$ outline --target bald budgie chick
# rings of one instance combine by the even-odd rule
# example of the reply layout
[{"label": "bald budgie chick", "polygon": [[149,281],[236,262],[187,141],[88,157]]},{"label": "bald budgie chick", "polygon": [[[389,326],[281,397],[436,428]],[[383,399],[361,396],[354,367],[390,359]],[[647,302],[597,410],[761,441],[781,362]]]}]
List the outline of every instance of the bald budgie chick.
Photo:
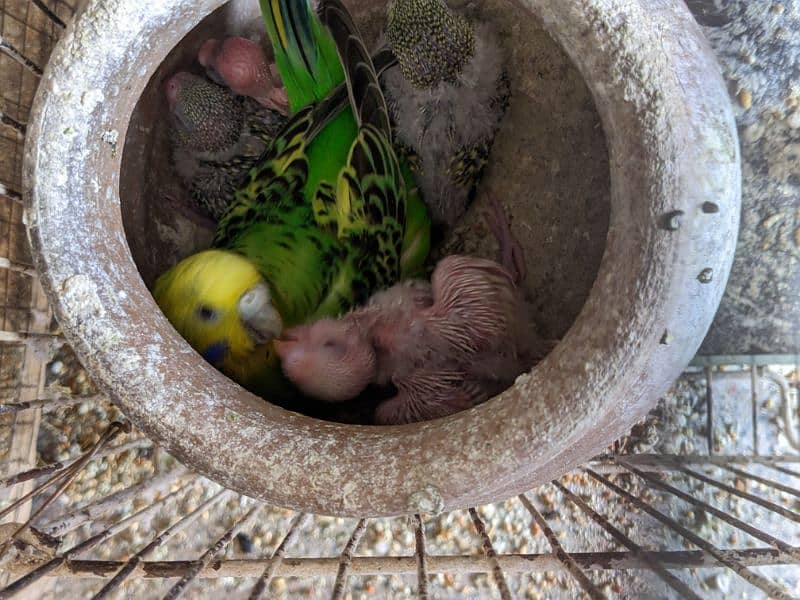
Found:
[{"label": "bald budgie chick", "polygon": [[232,201],[235,192],[266,147],[269,140],[277,134],[287,119],[279,112],[265,108],[252,99],[234,96],[228,89],[195,75],[185,72],[180,72],[167,79],[165,90],[170,112],[170,134],[173,161],[177,172],[197,205],[215,221],[220,219]]},{"label": "bald budgie chick", "polygon": [[255,99],[258,103],[267,108],[288,115],[288,98],[279,76],[276,66],[267,62],[263,49],[257,43],[242,37],[231,37],[223,40],[209,39],[201,47],[198,53],[198,60],[206,69],[207,75],[214,81],[229,88],[233,93]]},{"label": "bald budgie chick", "polygon": [[449,8],[442,0],[392,0],[385,31],[389,46],[398,59],[399,67],[383,75],[385,96],[396,125],[396,141],[416,155],[417,181],[436,224],[451,226],[462,216],[471,200],[487,162],[492,143],[509,102],[510,86],[499,42],[487,24],[475,25]]},{"label": "bald budgie chick", "polygon": [[[168,318],[189,343],[210,362],[254,392],[274,401],[292,403],[291,390],[281,380],[281,370],[271,342],[283,329],[325,317],[334,317],[367,300],[371,294],[398,281],[401,269],[401,251],[406,242],[406,188],[392,143],[389,118],[373,64],[345,8],[336,0],[322,0],[319,18],[309,3],[295,0],[262,0],[262,8],[292,109],[296,111],[239,188],[214,237],[215,248],[189,257],[162,275],[156,283],[153,295]],[[352,110],[337,112],[336,102],[325,100],[345,76]]]},{"label": "bald budgie chick", "polygon": [[510,240],[504,234],[500,239],[502,256],[509,261],[507,268],[494,261],[466,256],[448,256],[437,264],[430,283],[418,280],[401,283],[374,295],[366,306],[356,309],[338,320],[328,319],[286,331],[275,344],[287,377],[309,396],[328,402],[342,402],[358,396],[369,385],[394,385],[398,394],[378,405],[374,420],[379,424],[402,424],[442,417],[476,405],[503,390],[547,352],[552,344],[541,341],[527,316],[528,311],[516,286],[512,254],[502,247]]}]

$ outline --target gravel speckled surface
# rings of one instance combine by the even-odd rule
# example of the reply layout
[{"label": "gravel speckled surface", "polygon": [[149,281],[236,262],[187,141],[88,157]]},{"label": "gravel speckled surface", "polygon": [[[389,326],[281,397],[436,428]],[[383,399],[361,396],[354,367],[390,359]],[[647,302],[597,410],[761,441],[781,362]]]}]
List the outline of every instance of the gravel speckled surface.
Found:
[{"label": "gravel speckled surface", "polygon": [[[705,382],[703,373],[686,373],[644,422],[610,449],[618,452],[687,454],[704,453],[706,441]],[[639,545],[651,549],[692,549],[676,535],[614,496],[613,492],[579,471],[564,476],[559,481]],[[526,494],[545,518],[565,550],[572,552],[620,551],[625,549],[551,484]],[[752,448],[750,418],[749,372],[716,372],[713,380],[715,452],[729,454],[749,452]],[[67,508],[113,492],[151,475],[155,468],[152,452],[142,450],[96,461],[96,466],[81,475],[47,516],[55,517]],[[632,475],[609,476],[615,484],[639,497],[720,548],[753,548],[765,545],[689,505],[651,489]],[[85,558],[120,559],[145,546],[156,534],[218,491],[219,486],[200,478],[177,500],[168,501],[160,511],[86,554]],[[524,506],[516,498],[478,509],[497,553],[548,553],[550,546]],[[149,558],[153,560],[195,559],[253,506],[253,500],[235,495],[208,511]],[[668,475],[669,483],[794,545],[800,544],[800,526],[764,509],[679,475]],[[432,555],[481,555],[481,541],[466,510],[426,518],[427,551]],[[69,434],[49,437],[43,430],[41,452],[60,457],[80,434],[95,440],[114,414],[114,407],[97,405],[90,408],[79,405],[68,411],[46,415]],[[253,526],[225,549],[224,558],[250,558],[268,556],[286,532],[293,515],[291,511],[263,507]],[[287,557],[336,557],[343,549],[356,523],[351,519],[314,517],[288,551]],[[371,520],[355,555],[360,556],[414,555],[414,525],[405,518]],[[610,598],[677,596],[649,571],[590,571],[589,578]],[[759,451],[763,454],[797,454],[784,435],[779,387],[766,382],[759,391]],[[672,571],[704,597],[764,597],[725,568]],[[506,573],[511,592],[521,598],[575,598],[580,588],[564,573],[543,572],[526,574]],[[430,597],[445,599],[498,597],[497,587],[489,573],[467,575],[439,574],[430,576]],[[416,576],[353,576],[347,598],[413,598],[416,593]],[[328,598],[332,589],[333,577],[316,579],[275,579],[270,590],[275,598]],[[195,581],[186,596],[192,598],[220,597],[246,598],[253,581],[230,577]],[[800,509],[798,499],[714,468],[694,467],[714,477],[796,511]],[[62,549],[150,504],[141,496],[64,537]],[[133,580],[113,598],[157,598],[164,594],[174,581]],[[78,597],[98,591],[102,582],[60,578],[55,593]],[[789,566],[754,569],[800,593],[800,579]],[[800,479],[752,464],[743,469],[797,487]],[[159,460],[161,472],[178,466],[163,454]],[[797,373],[786,367],[781,375],[796,381]],[[70,428],[57,419],[82,422]],[[75,377],[73,366],[63,371]],[[70,364],[67,354],[58,359]]]}]

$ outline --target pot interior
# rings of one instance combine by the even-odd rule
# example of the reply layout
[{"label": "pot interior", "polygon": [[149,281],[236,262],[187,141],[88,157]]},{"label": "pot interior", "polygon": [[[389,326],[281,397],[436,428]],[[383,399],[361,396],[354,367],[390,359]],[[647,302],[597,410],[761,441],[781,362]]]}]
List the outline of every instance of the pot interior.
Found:
[{"label": "pot interior", "polygon": [[[511,220],[511,229],[523,248],[527,270],[524,291],[541,335],[556,340],[566,333],[583,306],[596,277],[605,246],[610,206],[609,164],[604,134],[593,99],[579,72],[532,14],[517,4],[504,0],[488,0],[478,3],[450,0],[452,6],[461,7],[474,22],[488,22],[497,30],[507,56],[512,88],[511,102],[494,145],[488,167],[471,208],[445,244],[448,252],[475,254],[496,259],[497,248],[482,217],[489,197],[501,200]],[[134,259],[146,285],[150,288],[159,274],[183,258],[209,246],[213,232],[211,226],[175,208],[190,201],[171,164],[166,101],[163,92],[163,82],[178,70],[203,73],[195,55],[205,38],[241,35],[262,40],[268,49],[256,0],[234,0],[208,16],[173,49],[149,82],[134,111],[124,144],[120,185],[121,206],[126,236]],[[375,45],[387,11],[385,2],[346,2],[368,43]]]}]

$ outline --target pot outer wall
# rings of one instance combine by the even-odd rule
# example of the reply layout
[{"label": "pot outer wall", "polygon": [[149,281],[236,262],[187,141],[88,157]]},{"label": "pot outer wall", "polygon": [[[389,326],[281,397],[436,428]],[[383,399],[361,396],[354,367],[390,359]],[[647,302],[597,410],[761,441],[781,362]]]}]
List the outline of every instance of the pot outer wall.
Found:
[{"label": "pot outer wall", "polygon": [[710,330],[698,353],[704,355],[784,354],[797,356],[800,352],[800,169],[800,45],[800,5],[797,1],[763,4],[740,0],[717,3],[712,0],[693,0],[687,3],[703,30],[720,63],[733,105],[742,146],[742,217],[735,258],[726,290]]},{"label": "pot outer wall", "polygon": [[[445,419],[403,427],[348,426],[318,421],[264,403],[208,366],[168,324],[142,282],[125,241],[118,193],[122,140],[137,99],[164,56],[205,16],[222,4],[222,0],[142,1],[94,0],[68,29],[54,52],[41,84],[31,119],[24,166],[27,227],[39,273],[66,336],[93,377],[138,427],[192,468],[242,493],[293,509],[346,516],[371,516],[448,510],[499,499],[554,478],[595,455],[643,416],[690,361],[706,332],[723,293],[735,246],[740,203],[738,143],[729,101],[712,54],[684,4],[676,0],[520,0],[568,52],[592,91],[608,140],[611,169],[611,216],[606,251],[588,301],[564,339],[546,359],[493,401]],[[347,3],[357,13],[375,3]],[[714,214],[701,210],[706,201],[718,205]]]}]

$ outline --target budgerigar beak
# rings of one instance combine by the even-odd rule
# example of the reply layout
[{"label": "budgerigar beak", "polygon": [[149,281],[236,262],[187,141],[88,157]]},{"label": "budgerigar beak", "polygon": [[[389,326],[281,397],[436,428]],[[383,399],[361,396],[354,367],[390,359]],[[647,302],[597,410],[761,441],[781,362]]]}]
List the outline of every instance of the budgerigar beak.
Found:
[{"label": "budgerigar beak", "polygon": [[283,328],[281,316],[271,303],[271,296],[268,286],[262,282],[251,288],[243,294],[238,303],[238,310],[241,321],[253,339],[258,344],[266,344],[281,334]]}]

